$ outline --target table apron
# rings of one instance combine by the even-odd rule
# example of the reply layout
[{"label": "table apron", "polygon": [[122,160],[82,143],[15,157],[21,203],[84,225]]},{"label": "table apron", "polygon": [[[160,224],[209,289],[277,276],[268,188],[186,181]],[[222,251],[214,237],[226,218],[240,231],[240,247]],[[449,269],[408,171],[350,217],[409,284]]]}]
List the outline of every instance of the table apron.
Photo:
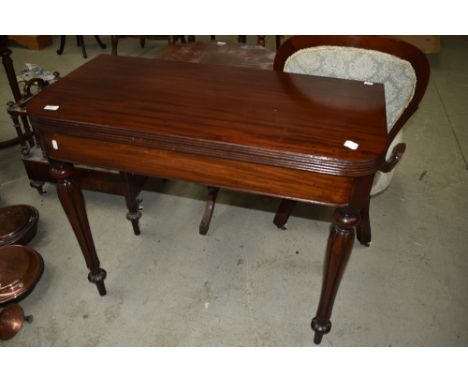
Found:
[{"label": "table apron", "polygon": [[[338,176],[314,172],[235,160],[218,158],[169,150],[139,146],[130,144],[110,142],[84,137],[80,137],[62,134],[42,132],[42,140],[49,158],[61,161],[100,167],[133,173],[170,179],[192,182],[216,187],[322,204],[339,206],[348,204],[353,188],[354,177]],[[56,142],[55,147],[52,146],[52,141]]]}]

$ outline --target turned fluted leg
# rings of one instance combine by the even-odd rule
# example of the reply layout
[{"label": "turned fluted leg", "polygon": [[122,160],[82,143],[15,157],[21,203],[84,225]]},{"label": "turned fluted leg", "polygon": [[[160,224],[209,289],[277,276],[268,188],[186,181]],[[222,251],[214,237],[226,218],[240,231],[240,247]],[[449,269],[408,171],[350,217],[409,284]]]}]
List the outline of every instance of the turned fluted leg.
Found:
[{"label": "turned fluted leg", "polygon": [[208,195],[203,216],[203,217],[199,225],[199,233],[202,235],[206,235],[207,231],[208,232],[215,205],[217,196],[219,189],[214,187],[208,187]]},{"label": "turned fluted leg", "polygon": [[106,275],[106,271],[100,267],[100,263],[97,255],[88,221],[84,200],[80,185],[73,176],[73,165],[59,162],[51,162],[51,174],[57,181],[57,193],[66,214],[80,245],[87,266],[89,270],[88,279],[91,282],[96,284],[99,294],[102,296],[106,294],[106,290],[104,282]]},{"label": "turned fluted leg", "polygon": [[359,221],[359,217],[358,213],[351,209],[343,208],[337,208],[333,216],[333,221],[328,240],[320,300],[316,315],[311,324],[312,328],[315,331],[314,342],[319,345],[323,336],[331,330],[331,323],[330,319],[334,302],[339,286],[344,271],[352,250],[354,239],[354,229]]}]

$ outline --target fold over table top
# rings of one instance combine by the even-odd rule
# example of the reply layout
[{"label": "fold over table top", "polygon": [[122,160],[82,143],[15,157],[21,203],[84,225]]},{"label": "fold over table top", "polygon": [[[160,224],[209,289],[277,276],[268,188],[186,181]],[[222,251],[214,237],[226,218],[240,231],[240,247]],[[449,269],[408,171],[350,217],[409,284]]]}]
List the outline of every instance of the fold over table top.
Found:
[{"label": "fold over table top", "polygon": [[[46,131],[94,138],[206,155],[339,175],[365,175],[375,172],[384,156],[387,141],[384,90],[382,84],[367,84],[363,82],[225,66],[163,61],[152,59],[101,55],[90,61],[40,93],[28,105],[28,112],[35,128]],[[359,145],[355,151],[344,146],[345,140],[351,140]],[[59,106],[58,110],[44,110],[47,105]]]}]

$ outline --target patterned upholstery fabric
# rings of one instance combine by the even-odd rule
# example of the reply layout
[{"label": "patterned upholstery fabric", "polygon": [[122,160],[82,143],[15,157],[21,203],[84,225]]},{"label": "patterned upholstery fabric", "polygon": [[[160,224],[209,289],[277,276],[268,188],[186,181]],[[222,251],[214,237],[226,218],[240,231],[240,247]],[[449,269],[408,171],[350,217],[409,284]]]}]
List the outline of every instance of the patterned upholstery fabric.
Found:
[{"label": "patterned upholstery fabric", "polygon": [[[394,124],[402,114],[413,97],[416,84],[416,75],[410,63],[395,56],[382,52],[351,47],[322,46],[303,49],[296,52],[289,57],[285,63],[284,70],[286,72],[365,81],[369,81],[384,84],[385,92],[387,120],[387,131],[390,131]],[[387,173],[377,172],[371,194],[376,194],[386,189],[390,183],[394,171]],[[402,141],[402,131],[400,131],[392,142],[387,152],[387,159],[391,154],[394,146]]]}]

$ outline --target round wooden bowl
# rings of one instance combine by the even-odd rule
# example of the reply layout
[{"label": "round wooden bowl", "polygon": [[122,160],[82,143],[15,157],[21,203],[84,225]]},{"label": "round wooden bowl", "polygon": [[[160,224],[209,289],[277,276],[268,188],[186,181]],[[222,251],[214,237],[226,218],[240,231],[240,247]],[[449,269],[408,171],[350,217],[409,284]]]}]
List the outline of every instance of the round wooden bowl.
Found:
[{"label": "round wooden bowl", "polygon": [[28,247],[19,245],[0,246],[0,305],[19,298],[32,290],[39,280],[43,272],[44,266],[43,260],[40,254]]},{"label": "round wooden bowl", "polygon": [[37,231],[37,223],[39,218],[39,214],[36,208],[26,205],[14,205],[0,208],[0,246],[15,244],[26,244],[33,238]]}]

